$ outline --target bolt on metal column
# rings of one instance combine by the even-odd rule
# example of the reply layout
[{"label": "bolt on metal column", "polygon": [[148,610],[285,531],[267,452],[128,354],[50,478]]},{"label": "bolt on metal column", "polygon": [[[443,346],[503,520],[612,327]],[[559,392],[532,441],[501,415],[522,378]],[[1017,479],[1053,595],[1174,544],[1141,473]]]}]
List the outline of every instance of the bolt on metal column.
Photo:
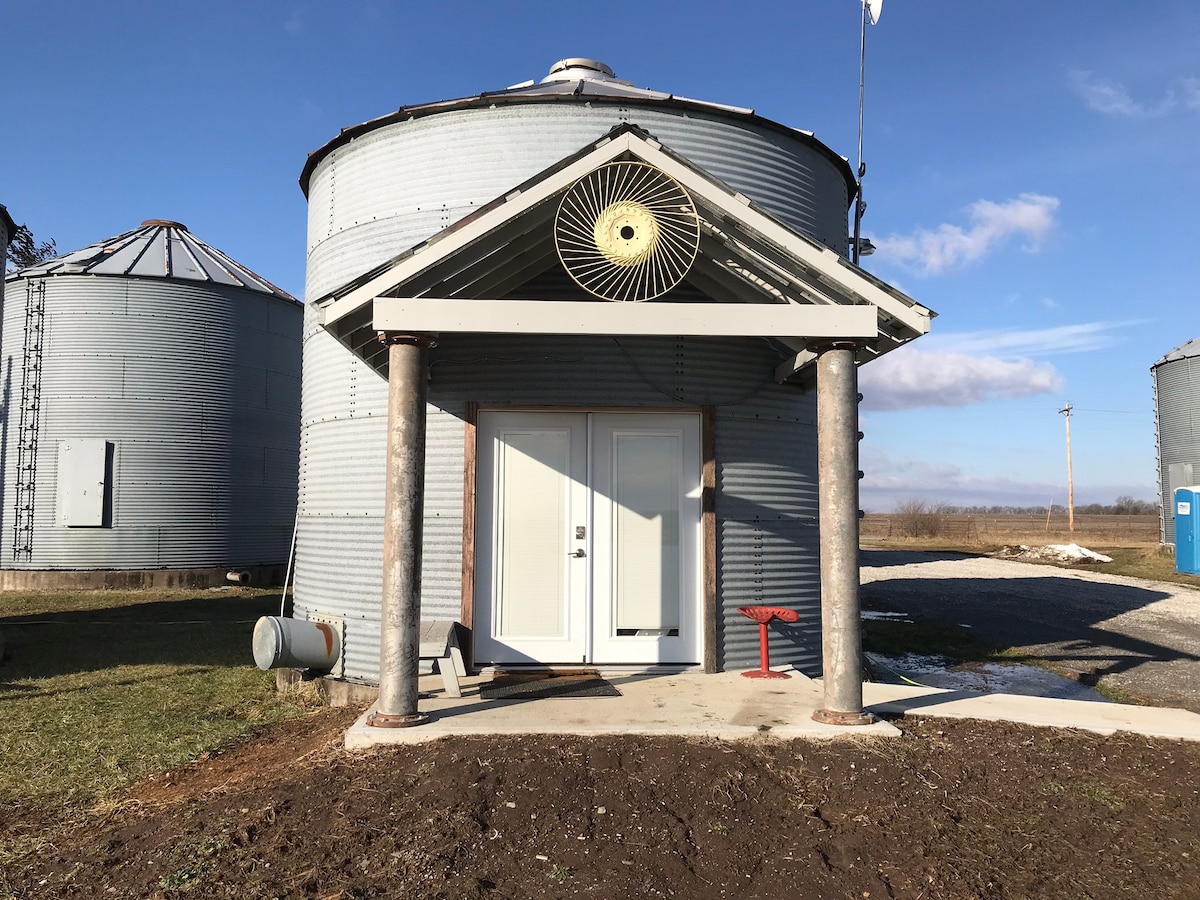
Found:
[{"label": "bolt on metal column", "polygon": [[426,723],[429,716],[418,712],[421,555],[425,465],[426,410],[426,350],[433,343],[428,336],[381,334],[380,341],[388,346],[388,418],[380,652],[380,691],[376,711],[368,718],[368,725],[383,727],[409,727]]},{"label": "bolt on metal column", "polygon": [[863,710],[859,548],[858,395],[853,343],[826,343],[810,348],[819,354],[817,362],[818,449],[824,706],[812,715],[819,722],[841,725],[869,725],[875,718]]}]

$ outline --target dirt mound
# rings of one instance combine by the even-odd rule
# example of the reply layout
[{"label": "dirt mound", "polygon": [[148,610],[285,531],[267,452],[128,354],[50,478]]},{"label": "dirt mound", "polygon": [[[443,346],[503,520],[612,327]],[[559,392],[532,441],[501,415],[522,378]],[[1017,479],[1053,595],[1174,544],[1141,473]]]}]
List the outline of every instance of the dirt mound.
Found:
[{"label": "dirt mound", "polygon": [[1200,882],[1200,795],[1182,773],[1200,771],[1200,746],[1124,735],[1109,737],[979,722],[902,721],[899,739],[744,743],[637,737],[460,739],[353,756],[321,744],[341,719],[325,712],[314,720],[279,728],[271,739],[209,760],[171,778],[173,793],[148,784],[135,794],[143,802],[57,834],[47,828],[40,850],[10,862],[0,886],[16,897],[320,897],[324,898],[739,897],[769,898],[1118,897],[1181,896]]}]

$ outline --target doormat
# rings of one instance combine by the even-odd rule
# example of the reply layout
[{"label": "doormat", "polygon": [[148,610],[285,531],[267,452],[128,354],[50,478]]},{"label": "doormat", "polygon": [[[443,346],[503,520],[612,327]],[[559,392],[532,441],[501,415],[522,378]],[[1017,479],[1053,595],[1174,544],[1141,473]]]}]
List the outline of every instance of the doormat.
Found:
[{"label": "doormat", "polygon": [[480,686],[480,697],[486,700],[520,700],[622,696],[611,683],[594,673],[559,674],[551,673],[521,673],[500,675]]}]

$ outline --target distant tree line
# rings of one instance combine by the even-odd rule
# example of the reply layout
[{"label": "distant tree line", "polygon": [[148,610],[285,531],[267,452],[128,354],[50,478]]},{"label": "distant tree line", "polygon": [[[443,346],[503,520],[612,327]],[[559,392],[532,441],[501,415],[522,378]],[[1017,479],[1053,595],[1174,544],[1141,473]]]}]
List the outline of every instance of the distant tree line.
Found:
[{"label": "distant tree line", "polygon": [[[923,512],[942,514],[1007,515],[1032,515],[1067,514],[1066,506],[1062,504],[1023,506],[987,505],[957,506],[939,502],[929,503],[908,500],[897,504],[894,511],[900,514]],[[1094,503],[1074,506],[1076,514],[1101,515],[1149,515],[1159,513],[1159,508],[1154,501],[1139,500],[1127,495],[1121,495],[1111,504]]]}]

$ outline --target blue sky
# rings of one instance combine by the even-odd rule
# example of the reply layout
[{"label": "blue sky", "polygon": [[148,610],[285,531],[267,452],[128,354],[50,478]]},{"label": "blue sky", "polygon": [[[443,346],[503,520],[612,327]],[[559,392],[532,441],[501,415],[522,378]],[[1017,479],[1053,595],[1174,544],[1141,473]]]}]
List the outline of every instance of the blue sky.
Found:
[{"label": "blue sky", "polygon": [[[939,313],[930,336],[863,369],[863,505],[878,512],[909,496],[958,503],[1065,503],[1066,470],[1063,404],[1071,401],[1076,503],[1110,502],[1121,493],[1152,500],[1156,482],[1151,365],[1172,348],[1199,335],[1200,254],[1187,223],[1200,198],[1200,6],[1163,0],[954,2],[887,0],[880,22],[867,33],[865,232],[881,249],[863,265]],[[413,103],[468,95],[544,76],[552,62],[567,55],[600,58],[637,85],[740,106],[807,131],[854,161],[857,144],[859,0],[723,3],[414,3],[362,0],[340,2],[0,3],[8,102],[0,128],[0,199],[16,220],[67,251],[128,230],[147,218],[171,218],[299,297],[304,291],[305,201],[296,181],[306,156],[345,128]]]}]

